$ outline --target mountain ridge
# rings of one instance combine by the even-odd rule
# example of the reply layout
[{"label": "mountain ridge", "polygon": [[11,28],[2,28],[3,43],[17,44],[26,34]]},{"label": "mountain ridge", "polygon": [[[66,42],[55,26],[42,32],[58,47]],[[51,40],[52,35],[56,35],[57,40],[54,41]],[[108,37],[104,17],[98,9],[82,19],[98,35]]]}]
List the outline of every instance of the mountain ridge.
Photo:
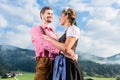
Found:
[{"label": "mountain ridge", "polygon": [[[102,64],[120,64],[120,53],[107,57],[106,58],[97,56],[95,55],[90,54],[86,53],[84,53],[77,51],[80,61],[81,60],[86,61],[84,60],[91,61]],[[9,50],[13,51],[16,50],[20,50],[24,51],[25,50],[26,51],[30,51],[34,53],[35,53],[34,50],[26,49],[20,48],[15,46],[7,45],[0,45],[0,50],[5,51],[5,50]],[[31,54],[34,56],[35,58],[35,54]],[[4,51],[4,53],[5,53],[5,52]],[[21,52],[21,54],[22,54],[22,53]]]},{"label": "mountain ridge", "polygon": [[[16,71],[34,72],[35,72],[35,67],[36,63],[35,58],[35,52],[32,50],[27,49],[23,49],[13,46],[8,45],[6,46],[0,45],[0,67],[1,65],[0,70],[0,75],[2,74],[1,72]],[[100,61],[105,59],[103,58],[92,55],[89,54],[84,55],[84,52],[83,55],[79,55],[79,59],[78,62],[85,74],[85,75],[92,76],[97,76],[102,77],[100,76],[107,77],[115,77],[115,76],[120,74],[120,65],[116,64],[118,65],[114,64],[113,65],[109,64],[101,64],[96,61]],[[91,60],[95,59],[94,60],[94,61]],[[85,56],[87,55],[87,57]],[[110,58],[111,60],[111,57]]]},{"label": "mountain ridge", "polygon": [[90,54],[86,53],[83,53],[78,51],[77,53],[79,53],[79,59],[85,61],[85,60],[90,61],[91,61],[102,64],[120,64],[120,53],[107,57],[106,58],[97,56],[95,55]]}]

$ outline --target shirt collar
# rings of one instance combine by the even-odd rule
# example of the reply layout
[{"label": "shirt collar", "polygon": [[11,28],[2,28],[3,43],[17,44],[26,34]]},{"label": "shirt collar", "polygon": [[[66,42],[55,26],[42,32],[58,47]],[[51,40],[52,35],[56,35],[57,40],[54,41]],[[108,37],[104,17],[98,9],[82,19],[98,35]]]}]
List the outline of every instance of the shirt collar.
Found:
[{"label": "shirt collar", "polygon": [[41,27],[44,29],[46,29],[52,31],[54,30],[48,25],[48,26],[44,24],[41,24]]}]

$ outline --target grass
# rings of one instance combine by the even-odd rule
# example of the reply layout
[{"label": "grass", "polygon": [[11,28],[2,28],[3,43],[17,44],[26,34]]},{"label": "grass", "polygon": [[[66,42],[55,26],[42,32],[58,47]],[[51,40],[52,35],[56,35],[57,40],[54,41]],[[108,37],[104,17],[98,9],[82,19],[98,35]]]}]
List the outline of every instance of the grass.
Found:
[{"label": "grass", "polygon": [[[23,72],[24,74],[16,77],[17,79],[18,80],[34,80],[34,73]],[[7,78],[5,79],[0,79],[1,80],[17,80],[14,78]]]},{"label": "grass", "polygon": [[104,78],[92,77],[84,77],[87,78],[91,78],[95,80],[116,80],[116,78]]},{"label": "grass", "polygon": [[[20,76],[15,77],[19,80],[34,80],[34,73],[23,72],[25,73],[21,76]],[[95,80],[116,80],[116,78],[103,78],[91,77],[84,77],[87,78],[91,78]],[[16,80],[13,78],[8,78],[6,79],[0,79],[1,80]]]},{"label": "grass", "polygon": [[6,79],[0,79],[1,80],[16,80],[13,78],[8,78]]},{"label": "grass", "polygon": [[34,73],[26,73],[26,72],[21,76],[17,76],[17,79],[20,80],[34,80]]}]

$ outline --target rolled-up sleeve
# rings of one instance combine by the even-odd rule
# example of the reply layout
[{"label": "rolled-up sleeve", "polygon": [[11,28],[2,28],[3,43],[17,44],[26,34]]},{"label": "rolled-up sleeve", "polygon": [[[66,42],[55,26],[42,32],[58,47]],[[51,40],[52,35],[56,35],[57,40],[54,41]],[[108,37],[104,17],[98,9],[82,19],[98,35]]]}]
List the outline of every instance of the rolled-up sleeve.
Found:
[{"label": "rolled-up sleeve", "polygon": [[32,42],[35,47],[36,51],[39,52],[40,52],[45,49],[49,51],[49,52],[54,54],[55,52],[55,54],[59,52],[59,50],[53,45],[48,41],[43,39],[42,34],[43,36],[43,34],[39,27],[33,27],[31,31],[32,38]]}]

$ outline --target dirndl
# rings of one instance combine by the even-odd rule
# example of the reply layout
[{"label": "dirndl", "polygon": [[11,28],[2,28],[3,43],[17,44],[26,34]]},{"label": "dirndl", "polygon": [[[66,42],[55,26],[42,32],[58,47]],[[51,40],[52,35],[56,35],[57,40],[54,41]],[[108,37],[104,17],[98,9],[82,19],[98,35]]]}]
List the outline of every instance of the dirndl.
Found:
[{"label": "dirndl", "polygon": [[73,61],[72,59],[66,58],[66,80],[85,80],[83,78],[83,74],[81,69],[77,61]]}]

